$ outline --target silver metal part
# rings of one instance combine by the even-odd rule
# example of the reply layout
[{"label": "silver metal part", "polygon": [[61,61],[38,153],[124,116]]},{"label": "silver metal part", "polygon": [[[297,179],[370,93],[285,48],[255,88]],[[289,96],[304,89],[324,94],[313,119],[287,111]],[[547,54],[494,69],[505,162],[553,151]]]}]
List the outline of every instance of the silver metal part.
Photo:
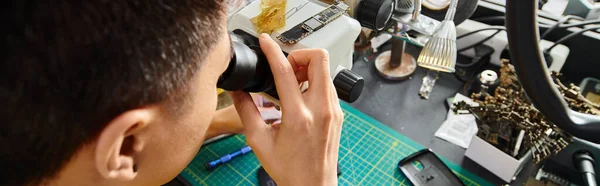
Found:
[{"label": "silver metal part", "polygon": [[430,70],[424,78],[421,86],[419,90],[419,96],[424,99],[428,99],[431,92],[434,86],[436,81],[438,78],[439,73],[438,71]]},{"label": "silver metal part", "polygon": [[491,85],[495,83],[498,79],[498,77],[497,73],[491,70],[484,70],[481,74],[480,78],[480,82],[483,84],[487,85]]},{"label": "silver metal part", "polygon": [[412,21],[419,21],[420,14],[422,5],[422,0],[413,0],[413,5],[414,9],[412,13]]},{"label": "silver metal part", "polygon": [[342,2],[339,2],[336,6],[341,9],[343,10],[347,10],[349,7],[349,6]]},{"label": "silver metal part", "polygon": [[319,27],[320,26],[322,26],[322,23],[317,20],[313,18],[309,19],[308,21],[304,22],[305,26],[307,26],[314,30],[315,29]]},{"label": "silver metal part", "polygon": [[458,1],[459,0],[451,0],[451,2],[448,9],[447,13],[445,17],[445,20],[453,20],[456,12]]},{"label": "silver metal part", "polygon": [[413,21],[413,18],[411,14],[394,14],[392,18],[398,22],[406,25],[413,30],[426,35],[431,35],[433,34],[440,23],[441,22],[434,19],[421,14],[417,19],[419,21]]},{"label": "silver metal part", "polygon": [[321,19],[321,15],[315,15],[313,18],[317,20]]}]

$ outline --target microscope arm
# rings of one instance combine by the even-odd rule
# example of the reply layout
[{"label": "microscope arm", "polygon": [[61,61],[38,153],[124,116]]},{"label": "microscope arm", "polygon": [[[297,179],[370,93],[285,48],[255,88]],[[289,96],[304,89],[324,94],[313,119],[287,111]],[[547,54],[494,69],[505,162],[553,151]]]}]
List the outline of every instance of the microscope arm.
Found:
[{"label": "microscope arm", "polygon": [[539,33],[537,20],[537,0],[507,0],[506,7],[506,24],[509,44],[512,61],[520,81],[526,93],[534,105],[545,117],[564,130],[579,138],[595,143],[600,143],[600,117],[576,112],[568,108],[566,102],[555,86],[551,78],[549,73],[539,45]]}]

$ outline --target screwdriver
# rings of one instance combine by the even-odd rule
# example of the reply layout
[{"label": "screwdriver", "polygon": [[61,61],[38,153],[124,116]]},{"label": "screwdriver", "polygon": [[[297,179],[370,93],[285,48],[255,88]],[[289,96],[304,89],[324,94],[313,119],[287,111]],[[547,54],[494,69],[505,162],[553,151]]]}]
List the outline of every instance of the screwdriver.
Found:
[{"label": "screwdriver", "polygon": [[221,157],[221,158],[205,163],[205,168],[208,170],[212,170],[216,168],[218,166],[224,163],[231,161],[231,160],[244,154],[246,154],[252,151],[253,150],[249,147],[251,146],[244,146],[239,150],[228,154]]}]

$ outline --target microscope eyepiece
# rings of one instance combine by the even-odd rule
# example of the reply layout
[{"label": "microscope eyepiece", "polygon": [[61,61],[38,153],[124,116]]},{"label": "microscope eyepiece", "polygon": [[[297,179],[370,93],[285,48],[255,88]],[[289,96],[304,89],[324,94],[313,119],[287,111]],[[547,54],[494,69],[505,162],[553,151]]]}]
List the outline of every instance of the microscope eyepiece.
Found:
[{"label": "microscope eyepiece", "polygon": [[[217,87],[230,91],[236,91],[241,90],[247,92],[263,92],[279,100],[275,86],[274,79],[267,59],[258,45],[258,38],[239,30],[232,32],[232,49],[233,54],[228,66],[224,73],[218,79]],[[334,78],[334,85],[339,98],[348,102],[353,102],[360,96],[364,83],[362,77],[347,69],[343,69]]]},{"label": "microscope eyepiece", "polygon": [[250,47],[238,41],[233,41],[232,44],[233,55],[226,70],[219,79],[218,83],[218,87],[229,91],[242,90],[248,92],[267,92],[275,89],[273,78],[270,68],[265,56],[259,47],[255,46]]}]

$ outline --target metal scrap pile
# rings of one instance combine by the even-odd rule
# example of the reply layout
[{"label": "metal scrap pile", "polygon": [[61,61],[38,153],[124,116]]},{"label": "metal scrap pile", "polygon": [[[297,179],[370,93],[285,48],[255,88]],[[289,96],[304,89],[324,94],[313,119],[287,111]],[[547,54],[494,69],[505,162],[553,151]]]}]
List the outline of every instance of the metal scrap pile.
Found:
[{"label": "metal scrap pile", "polygon": [[[551,155],[559,152],[572,142],[572,136],[549,121],[537,110],[533,106],[527,98],[518,80],[513,67],[508,61],[504,61],[500,70],[500,83],[492,95],[485,92],[475,93],[471,94],[472,99],[479,103],[479,106],[471,106],[464,102],[460,102],[455,105],[454,111],[458,113],[461,111],[467,111],[475,116],[478,120],[479,131],[477,135],[499,149],[516,158],[520,158],[527,154],[527,150],[531,149],[534,162],[538,163],[546,159]],[[593,114],[599,114],[600,106],[591,102],[583,97],[579,92],[578,87],[572,84],[568,87],[562,84],[558,78],[559,74],[553,73],[553,79],[558,88],[565,98],[572,110],[584,113]],[[483,90],[487,90],[486,86]]]}]

